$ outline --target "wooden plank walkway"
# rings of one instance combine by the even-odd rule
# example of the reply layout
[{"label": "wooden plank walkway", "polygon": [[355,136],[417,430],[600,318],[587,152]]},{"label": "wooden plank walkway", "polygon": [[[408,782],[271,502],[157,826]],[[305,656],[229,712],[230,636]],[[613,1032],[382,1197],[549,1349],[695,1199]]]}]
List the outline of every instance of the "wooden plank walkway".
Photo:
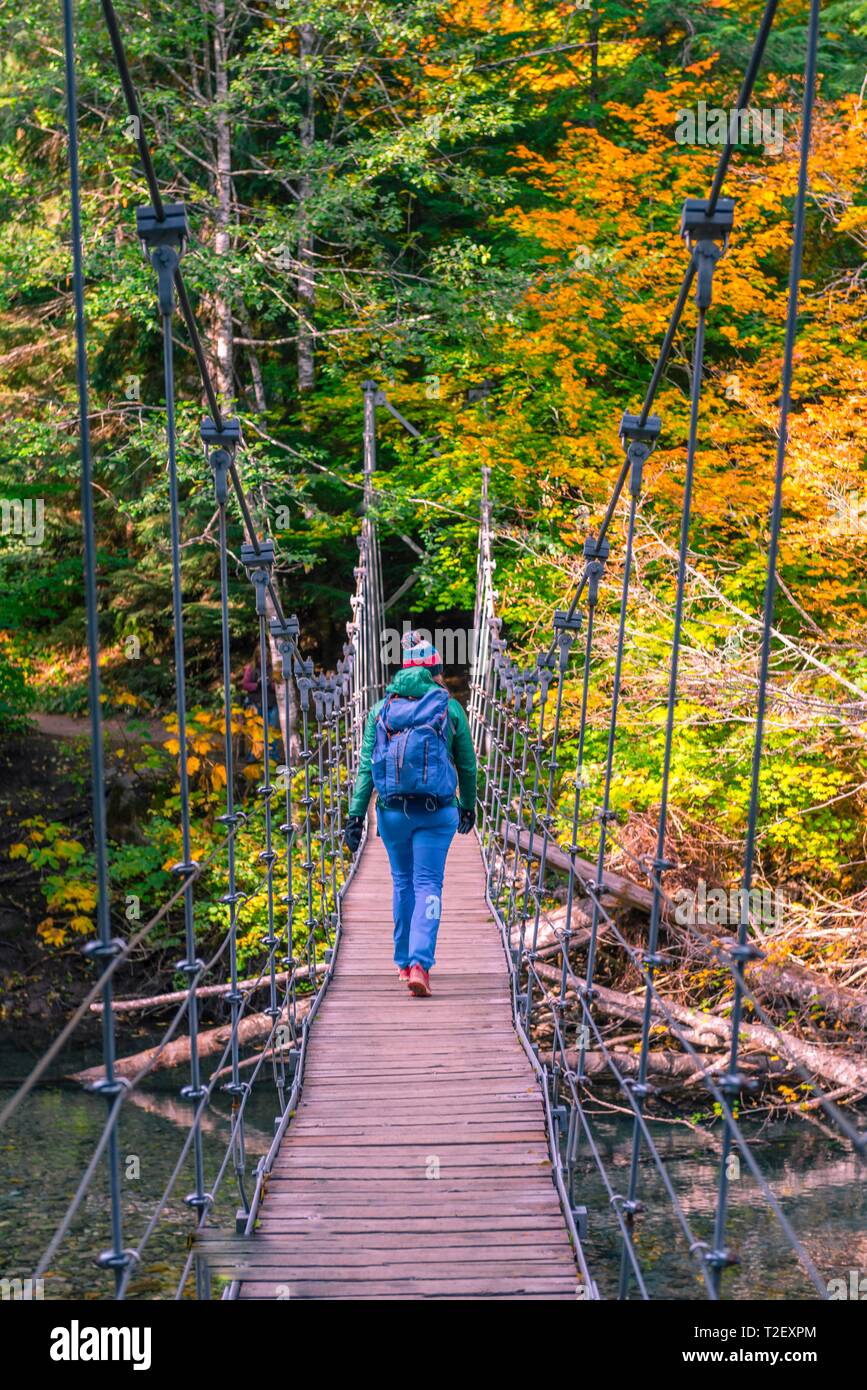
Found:
[{"label": "wooden plank walkway", "polygon": [[432,999],[414,999],[397,980],[392,960],[391,885],[384,845],[373,833],[346,897],[335,973],[311,1030],[301,1101],[277,1155],[260,1212],[253,1274],[239,1288],[242,1298],[575,1298],[578,1274],[551,1172],[539,1086],[512,1025],[507,969],[501,939],[484,899],[484,868],[475,835],[455,838],[449,855]]}]

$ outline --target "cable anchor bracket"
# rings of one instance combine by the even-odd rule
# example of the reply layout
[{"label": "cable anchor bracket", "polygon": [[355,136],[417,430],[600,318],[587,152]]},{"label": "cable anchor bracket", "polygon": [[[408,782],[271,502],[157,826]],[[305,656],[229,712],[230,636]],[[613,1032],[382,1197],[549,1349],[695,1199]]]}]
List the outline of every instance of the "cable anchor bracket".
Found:
[{"label": "cable anchor bracket", "polygon": [[229,474],[234,461],[236,448],[240,442],[240,419],[224,419],[219,427],[210,417],[204,417],[200,427],[200,435],[214,476],[215,494],[218,506],[223,507],[228,502],[229,486]]},{"label": "cable anchor bracket", "polygon": [[275,617],[271,619],[269,627],[281,658],[283,680],[288,681],[292,679],[293,673],[293,662],[298,638],[300,634],[300,624],[297,615],[293,614],[284,618]]},{"label": "cable anchor bracket", "polygon": [[725,254],[734,222],[735,199],[729,198],[718,198],[712,211],[709,206],[709,200],[697,198],[687,198],[683,204],[681,216],[681,234],[693,256],[697,274],[697,283],[695,301],[700,310],[705,310],[711,305],[713,274],[717,261]]},{"label": "cable anchor bracket", "polygon": [[641,417],[625,412],[621,419],[619,433],[621,443],[631,467],[630,480],[630,494],[637,498],[640,494],[642,483],[643,466],[655,447],[661,431],[661,418],[656,415],[647,416],[643,422]]},{"label": "cable anchor bracket", "polygon": [[170,317],[174,314],[175,290],[175,274],[189,238],[189,230],[185,204],[165,204],[161,220],[152,206],[143,206],[136,209],[136,227],[146,259],[150,262],[157,274],[159,307],[162,316]]},{"label": "cable anchor bracket", "polygon": [[262,539],[255,544],[243,543],[240,550],[240,558],[248,578],[254,587],[256,603],[256,612],[261,617],[267,616],[266,596],[270,583],[275,560],[274,541]]},{"label": "cable anchor bracket", "polygon": [[588,607],[593,608],[598,603],[599,588],[605,565],[610,552],[610,544],[607,538],[603,537],[598,538],[591,535],[584,540],[583,553],[586,562],[585,569],[585,574],[588,586]]}]

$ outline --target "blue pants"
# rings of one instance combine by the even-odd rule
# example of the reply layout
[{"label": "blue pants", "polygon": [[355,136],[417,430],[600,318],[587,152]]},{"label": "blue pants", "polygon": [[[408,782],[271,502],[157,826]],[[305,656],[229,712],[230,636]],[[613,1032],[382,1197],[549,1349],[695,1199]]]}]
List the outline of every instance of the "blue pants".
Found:
[{"label": "blue pants", "polygon": [[394,961],[402,969],[416,962],[428,970],[435,964],[435,949],[441,914],[442,887],[447,853],[458,824],[458,809],[453,805],[431,811],[411,806],[387,807],[377,803],[378,828],[389,858],[393,882]]}]

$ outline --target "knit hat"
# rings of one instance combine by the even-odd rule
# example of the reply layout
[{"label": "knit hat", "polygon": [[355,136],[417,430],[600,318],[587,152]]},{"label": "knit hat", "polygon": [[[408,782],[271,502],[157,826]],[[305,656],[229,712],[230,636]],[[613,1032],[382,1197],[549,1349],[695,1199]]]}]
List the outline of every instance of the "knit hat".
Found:
[{"label": "knit hat", "polygon": [[415,631],[404,632],[401,641],[401,645],[403,649],[403,659],[402,664],[404,668],[417,667],[437,668],[442,666],[442,658],[433,644],[424,638],[422,633]]}]

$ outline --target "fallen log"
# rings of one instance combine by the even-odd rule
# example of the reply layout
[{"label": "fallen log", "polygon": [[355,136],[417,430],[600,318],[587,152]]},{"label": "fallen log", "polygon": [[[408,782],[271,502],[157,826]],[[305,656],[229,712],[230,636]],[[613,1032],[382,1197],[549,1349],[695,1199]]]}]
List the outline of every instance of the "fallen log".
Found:
[{"label": "fallen log", "polygon": [[[667,1079],[680,1083],[688,1083],[703,1076],[708,1068],[698,1065],[689,1054],[668,1050],[654,1050],[647,1054],[647,1073],[658,1079]],[[791,1074],[791,1068],[783,1059],[769,1057],[765,1054],[751,1054],[743,1060],[751,1072],[781,1079]],[[597,1050],[584,1052],[584,1071],[587,1076],[600,1079],[609,1078],[614,1082],[614,1076],[605,1053]],[[611,1049],[609,1054],[621,1077],[633,1077],[638,1075],[640,1058],[637,1052]],[[540,1062],[549,1066],[563,1058],[563,1053],[554,1054],[549,1051],[539,1053]],[[565,1053],[567,1064],[573,1068],[578,1067],[579,1050],[570,1048]],[[727,1054],[721,1051],[713,1065],[722,1070],[727,1064]]]},{"label": "fallen log", "polygon": [[[811,1009],[815,1006],[830,1018],[862,1032],[867,1031],[867,993],[836,984],[799,962],[765,958],[746,965],[745,980],[750,991],[770,1003],[794,1004]],[[681,939],[691,938],[702,943],[711,956],[726,961],[725,948],[717,945],[715,938],[693,925]]]},{"label": "fallen log", "polygon": [[[536,939],[536,951],[543,956],[556,953],[561,949],[560,942],[565,932],[567,911],[565,906],[550,912],[541,914]],[[573,904],[570,926],[570,948],[574,949],[587,943],[591,937],[590,916],[576,904]],[[524,943],[527,948],[532,948],[536,920],[532,916],[524,925]],[[520,923],[515,922],[511,930],[511,943],[513,948],[518,946],[521,936]],[[598,927],[598,935],[607,924],[601,920]]]},{"label": "fallen log", "polygon": [[[182,1003],[188,996],[188,990],[179,990],[149,997],[113,1000],[112,1012],[130,1013]],[[217,985],[201,986],[196,988],[195,994],[198,999],[223,996],[231,991],[231,982]],[[238,982],[238,989],[242,992],[250,992],[270,986],[270,974],[256,979],[247,979]],[[310,979],[310,971],[308,967],[303,967],[294,971],[294,979],[299,982]],[[275,979],[278,986],[287,983],[289,979],[288,972],[277,972]],[[90,1004],[90,1012],[102,1013],[104,1008],[102,1001]],[[324,975],[328,968],[327,964],[321,963],[315,966],[315,976]]]},{"label": "fallen log", "polygon": [[[718,1033],[682,1025],[678,1030],[678,1036],[697,1050],[719,1051],[721,1045]],[[559,990],[561,979],[561,970],[537,963],[535,969],[539,977]],[[566,1002],[577,1002],[574,986],[566,990]],[[653,1027],[658,1031],[660,1027],[658,1022]],[[640,1031],[635,1034],[636,1039],[641,1037]],[[640,1016],[636,1021],[641,1021]]]},{"label": "fallen log", "polygon": [[[603,874],[603,882],[606,893],[623,905],[646,912],[651,911],[652,901],[651,891],[617,873],[606,870]],[[549,839],[546,851],[546,863],[568,874],[573,867],[577,878],[596,882],[596,864],[577,855],[572,858],[567,851]],[[517,827],[510,826],[506,839],[507,845],[513,845],[517,842],[521,850],[526,854],[530,848],[530,833],[526,830],[517,831]],[[542,851],[542,837],[537,834],[533,836],[532,855],[539,859]]]},{"label": "fallen log", "polygon": [[[856,1091],[867,1091],[867,1060],[838,1054],[823,1046],[798,1039],[766,1025],[741,1022],[739,1035],[745,1042],[772,1055],[782,1054],[793,1064],[798,1064],[817,1079],[835,1087],[845,1086]],[[665,1000],[665,1013],[657,1000],[653,1000],[652,1017],[665,1022],[667,1014],[675,1021],[706,1033],[715,1033],[727,1044],[731,1038],[731,1021]],[[642,1017],[643,1000],[596,985],[596,1000],[603,1011],[613,1016],[635,1021]]]},{"label": "fallen log", "polygon": [[[167,1043],[161,1050],[159,1045],[116,1060],[114,1070],[116,1076],[131,1079],[141,1071],[154,1071],[172,1068],[189,1062],[191,1055],[191,1043],[188,1035]],[[260,1012],[241,1019],[238,1025],[238,1040],[241,1045],[269,1036],[273,1026],[273,1018]],[[197,1050],[201,1058],[222,1051],[231,1036],[232,1025],[228,1023],[199,1033]],[[98,1065],[70,1075],[70,1079],[85,1085],[92,1085],[104,1077],[104,1067]],[[303,1018],[310,1006],[310,999],[304,999],[297,1002],[296,1017]]]},{"label": "fallen log", "polygon": [[811,1008],[815,1006],[831,1018],[853,1028],[867,1031],[867,994],[833,983],[798,963],[784,963],[765,960],[756,962],[747,968],[745,977],[750,989],[768,1001],[783,1000]]},{"label": "fallen log", "polygon": [[[867,1031],[867,994],[834,984],[815,972],[797,963],[785,964],[761,960],[748,967],[745,978],[751,990],[768,1000],[782,1000],[808,1007],[816,1005],[831,1018],[861,1031]],[[603,877],[606,894],[622,904],[646,912],[652,910],[652,891],[617,873],[605,870]],[[559,845],[549,840],[546,852],[546,863],[568,874],[573,865],[577,878],[595,881],[596,865],[577,855],[573,858]],[[522,852],[529,852],[530,838],[528,830],[521,830],[517,840]],[[532,856],[539,859],[542,849],[542,837],[536,833],[533,839]],[[580,945],[589,935],[580,930],[573,938],[572,945]],[[516,827],[510,826],[507,843],[514,846],[516,840]],[[704,933],[694,928],[693,935],[704,938]]]},{"label": "fallen log", "polygon": [[[753,1049],[775,1056],[781,1054],[793,1065],[797,1064],[817,1079],[835,1088],[844,1087],[852,1091],[867,1092],[867,1059],[838,1053],[821,1045],[801,1040],[765,1025],[741,1022],[738,1036]],[[669,1019],[703,1035],[715,1035],[724,1044],[729,1044],[731,1037],[731,1020],[664,1000],[664,1010],[659,1000],[653,999],[652,1018],[669,1026]],[[641,1021],[644,1007],[643,996],[628,995],[601,985],[594,985],[594,1005],[607,1015],[633,1022]],[[553,984],[559,983],[559,972],[538,963],[536,969],[539,976]]]}]

